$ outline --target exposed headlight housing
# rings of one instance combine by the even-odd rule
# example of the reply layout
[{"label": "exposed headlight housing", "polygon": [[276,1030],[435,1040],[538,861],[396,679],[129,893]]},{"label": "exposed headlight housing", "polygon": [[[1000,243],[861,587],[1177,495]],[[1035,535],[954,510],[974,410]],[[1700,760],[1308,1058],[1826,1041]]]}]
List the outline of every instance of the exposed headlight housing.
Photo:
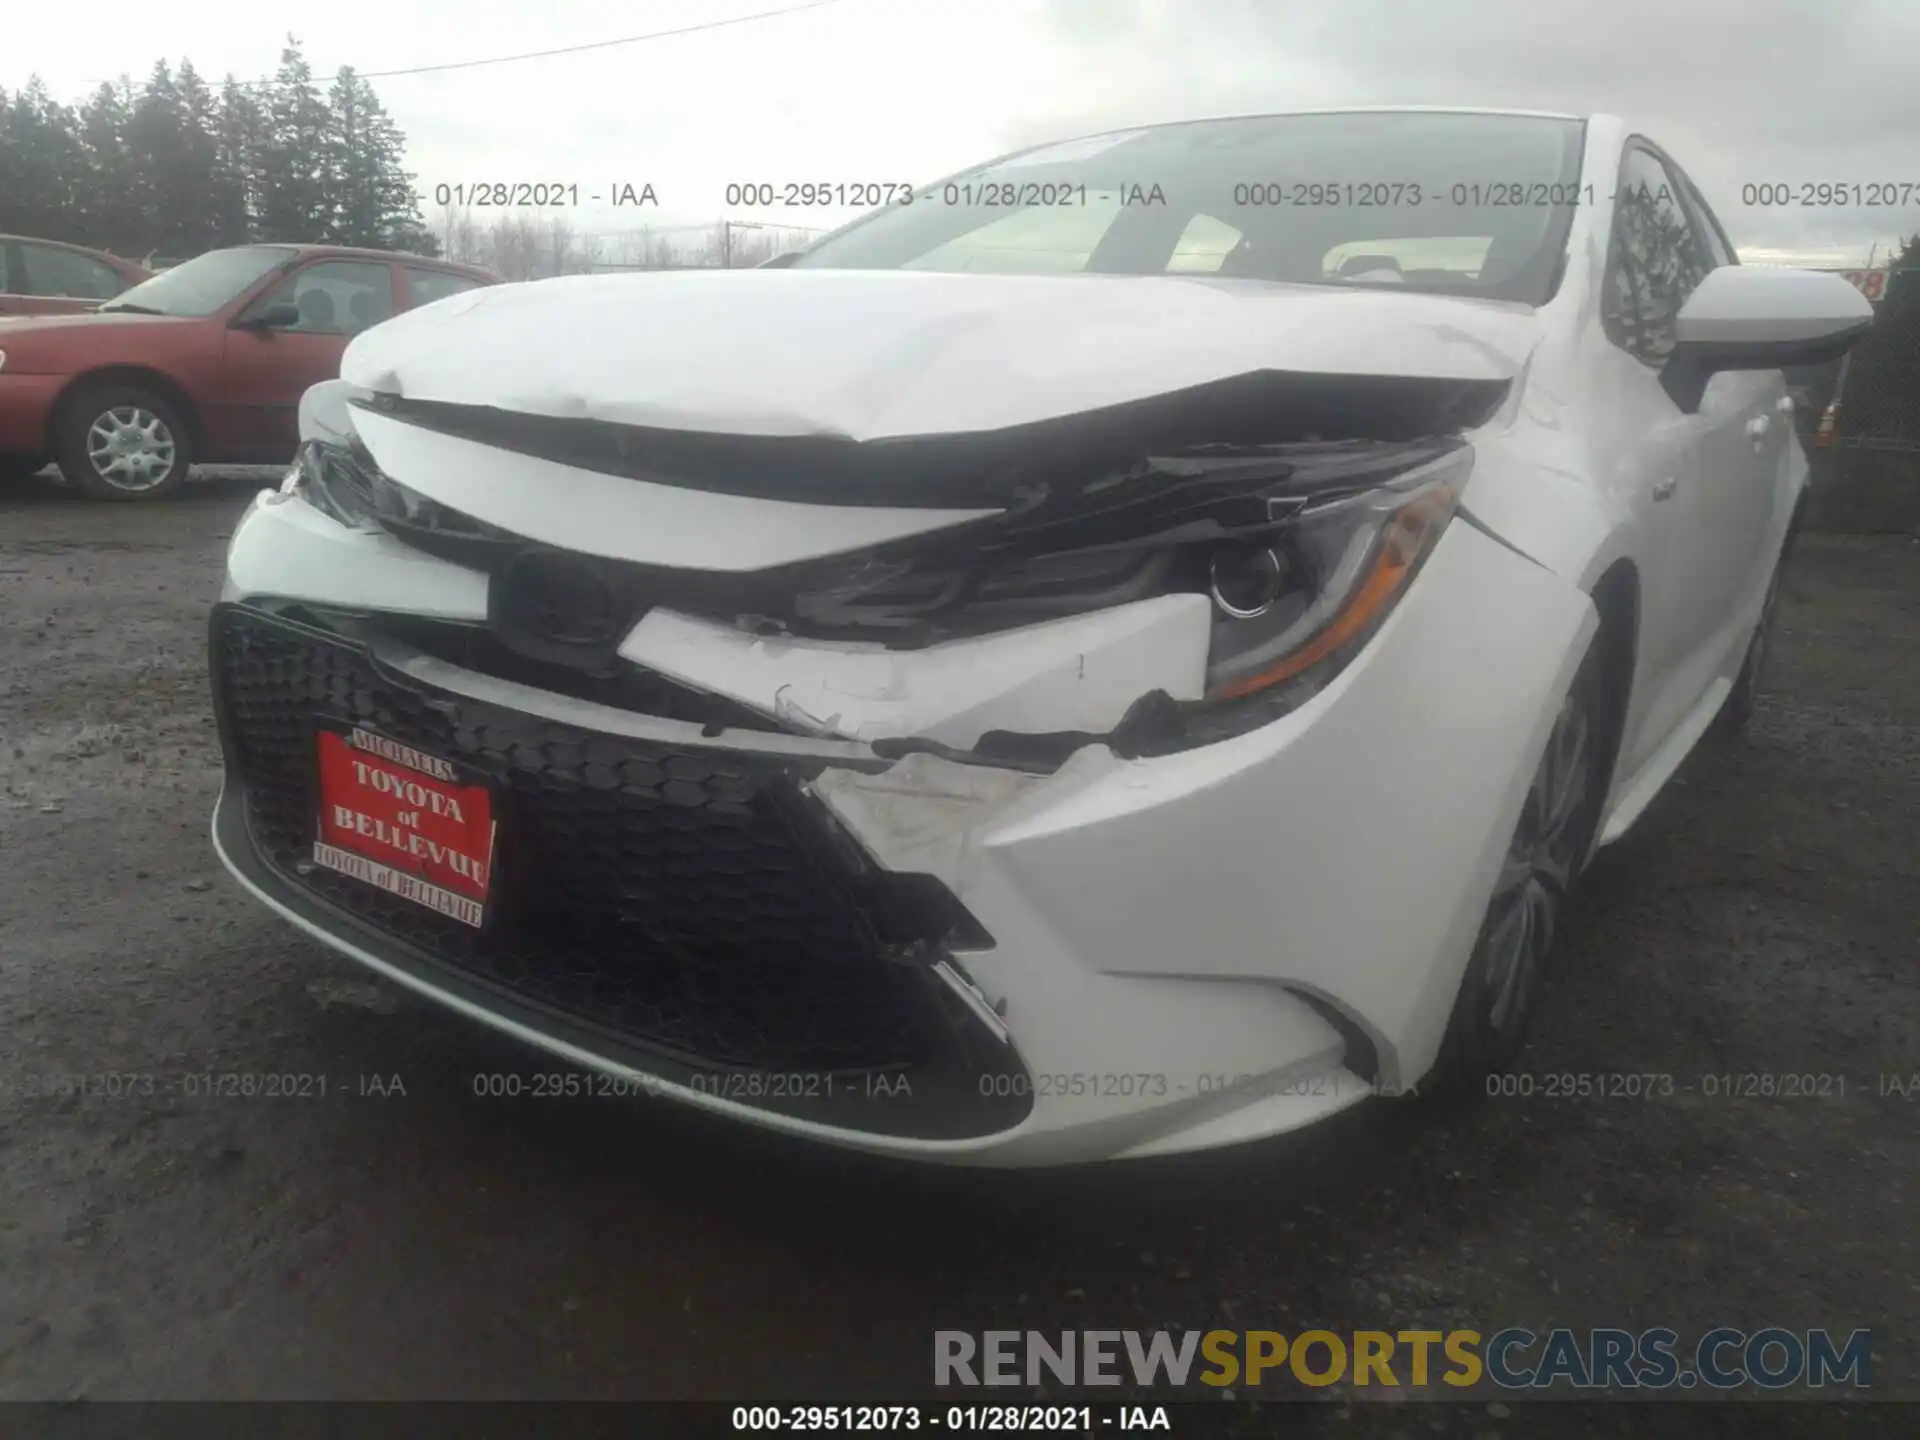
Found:
[{"label": "exposed headlight housing", "polygon": [[368,532],[379,528],[379,490],[386,481],[374,467],[357,465],[353,454],[345,448],[316,441],[303,442],[280,487],[281,493],[302,500],[345,527]]},{"label": "exposed headlight housing", "polygon": [[1263,544],[1220,547],[1209,560],[1216,616],[1208,658],[1208,699],[1237,700],[1291,680],[1335,658],[1372,632],[1397,602],[1453,515],[1472,461],[1472,449],[1465,447],[1368,490],[1306,505]]},{"label": "exposed headlight housing", "polygon": [[[281,493],[297,497],[345,527],[361,531],[386,530],[433,553],[446,553],[441,541],[451,539],[490,545],[517,545],[526,543],[507,533],[449,509],[387,476],[363,448],[318,440],[303,442],[282,484]],[[448,557],[471,564],[473,557],[463,551]]]},{"label": "exposed headlight housing", "polygon": [[[1183,729],[1204,719],[1238,730],[1292,707],[1332,678],[1396,605],[1452,517],[1473,461],[1472,446],[1456,437],[1416,442],[1317,442],[1153,460],[1140,471],[1089,485],[1071,497],[1054,496],[996,522],[814,568],[792,596],[795,628],[833,633],[884,632],[896,646],[997,630],[1185,590],[1208,594],[1213,606],[1205,701],[1183,709]],[[1230,721],[1234,711],[1260,713]]]}]

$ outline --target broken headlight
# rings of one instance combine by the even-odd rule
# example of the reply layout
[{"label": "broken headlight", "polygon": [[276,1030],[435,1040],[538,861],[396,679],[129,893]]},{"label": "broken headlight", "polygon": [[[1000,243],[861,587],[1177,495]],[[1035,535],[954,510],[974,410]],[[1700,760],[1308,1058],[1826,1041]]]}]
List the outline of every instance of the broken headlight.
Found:
[{"label": "broken headlight", "polygon": [[398,497],[388,495],[396,487],[372,465],[344,446],[309,440],[301,445],[280,489],[283,493],[300,499],[345,527],[361,530],[379,529],[383,511],[399,505]]},{"label": "broken headlight", "polygon": [[383,530],[430,552],[466,564],[476,563],[472,547],[504,547],[522,543],[509,534],[440,504],[387,476],[363,448],[312,439],[302,444],[280,490],[301,499],[347,528],[366,531]]},{"label": "broken headlight", "polygon": [[1208,558],[1208,592],[1215,608],[1206,675],[1209,700],[1235,700],[1301,677],[1363,641],[1394,607],[1450,520],[1471,465],[1472,449],[1465,446],[1370,488],[1325,499],[1304,498],[1288,521],[1271,533],[1213,546]]},{"label": "broken headlight", "polygon": [[1208,702],[1236,700],[1311,674],[1322,683],[1393,607],[1447,523],[1471,465],[1472,447],[1457,440],[1312,442],[1270,447],[1217,447],[1149,460],[1133,470],[1041,498],[971,533],[850,559],[810,577],[791,597],[795,628],[815,633],[878,632],[896,647],[992,632],[1183,591],[1207,594],[1213,610],[1205,692]]}]

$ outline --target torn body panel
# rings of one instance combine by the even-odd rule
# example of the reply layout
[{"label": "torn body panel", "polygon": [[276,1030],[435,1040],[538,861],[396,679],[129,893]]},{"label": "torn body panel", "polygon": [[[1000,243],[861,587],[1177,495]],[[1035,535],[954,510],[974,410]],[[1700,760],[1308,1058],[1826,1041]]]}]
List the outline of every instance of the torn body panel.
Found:
[{"label": "torn body panel", "polygon": [[[1104,1073],[1124,1053],[1127,1071],[1165,1076],[1186,1093],[1149,1106],[1114,1094],[1040,1099],[1031,1118],[985,1157],[1012,1163],[1038,1145],[1072,1154],[1145,1154],[1235,1141],[1307,1124],[1376,1090],[1415,1082],[1431,1063],[1483,904],[1542,738],[1536,714],[1557,704],[1593,618],[1579,592],[1469,528],[1451,533],[1420,580],[1429,603],[1397,613],[1359,662],[1302,712],[1242,740],[1163,760],[1122,760],[1102,745],[1085,747],[1051,776],[1018,776],[916,754],[877,774],[830,766],[807,787],[881,865],[936,875],[999,941],[994,949],[956,955],[1036,1074]],[[1330,1005],[1372,1041],[1366,1069],[1319,1007]],[[1260,1076],[1260,1081],[1206,1092],[1205,1075]],[[1436,666],[1460,683],[1427,687]]]},{"label": "torn body panel", "polygon": [[1113,1036],[1084,1024],[1089,995],[1149,978],[1179,995],[1187,981],[1223,988],[1257,1007],[1268,992],[1328,1001],[1373,1041],[1381,1083],[1409,1084],[1431,1066],[1484,905],[1550,722],[1595,623],[1591,603],[1576,589],[1469,527],[1454,528],[1419,581],[1426,603],[1396,611],[1362,658],[1299,711],[1245,737],[1174,756],[1124,761],[1102,745],[1082,749],[1052,776],[1013,779],[919,755],[875,775],[830,769],[810,786],[882,865],[923,869],[944,881],[1001,944],[959,959],[1004,1016],[1022,1052],[1072,1070]]},{"label": "torn body panel", "polygon": [[[890,650],[881,645],[754,636],[726,623],[655,607],[621,637],[616,655],[627,664],[759,712],[796,734],[863,740],[917,739],[966,750],[994,731],[1108,733],[1144,694],[1159,690],[1182,702],[1199,698],[1205,668],[1210,614],[1206,596],[1168,595],[1113,610],[916,650]],[[482,629],[488,619],[488,575],[423,553],[383,533],[352,530],[307,506],[266,491],[243,516],[231,541],[227,596],[264,596],[311,607],[432,618]]]},{"label": "torn body panel", "polygon": [[274,595],[319,605],[383,611],[478,623],[487,617],[487,574],[434,557],[383,533],[351,529],[278,491],[262,492],[239,520],[229,545],[226,592],[231,595]]},{"label": "torn body panel", "polygon": [[620,656],[689,685],[751,705],[804,731],[870,741],[908,737],[969,749],[988,731],[1108,733],[1144,693],[1160,689],[1176,700],[1199,700],[1203,689],[1211,609],[1205,595],[1179,594],[997,634],[897,652],[879,645],[757,637],[730,626],[661,609],[651,610],[620,645]]}]

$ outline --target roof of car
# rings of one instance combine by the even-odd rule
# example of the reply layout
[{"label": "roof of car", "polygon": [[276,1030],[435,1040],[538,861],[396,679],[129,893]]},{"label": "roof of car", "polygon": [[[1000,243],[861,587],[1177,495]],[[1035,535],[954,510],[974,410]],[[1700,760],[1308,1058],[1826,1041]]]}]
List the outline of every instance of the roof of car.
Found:
[{"label": "roof of car", "polygon": [[0,242],[13,241],[79,251],[92,255],[103,255],[122,260],[129,259],[111,250],[85,245],[79,243],[23,234],[0,233]]},{"label": "roof of car", "polygon": [[1074,135],[1028,147],[1020,153],[1050,148],[1054,145],[1130,134],[1143,131],[1239,121],[1326,115],[1364,114],[1455,114],[1572,121],[1592,120],[1605,117],[1546,111],[1490,107],[1419,105],[1360,106],[1319,107],[1276,111],[1255,111],[1201,115],[1189,118],[1116,127],[1101,131]]},{"label": "roof of car", "polygon": [[1277,111],[1257,111],[1205,115],[1117,127],[1101,131],[1073,134],[1026,146],[994,158],[986,165],[997,165],[1062,146],[1071,146],[1112,137],[1121,138],[1151,131],[1282,118],[1360,114],[1441,114],[1474,115],[1581,122],[1604,121],[1615,117],[1492,107],[1470,107],[1426,105],[1381,105],[1367,106],[1320,107]]}]

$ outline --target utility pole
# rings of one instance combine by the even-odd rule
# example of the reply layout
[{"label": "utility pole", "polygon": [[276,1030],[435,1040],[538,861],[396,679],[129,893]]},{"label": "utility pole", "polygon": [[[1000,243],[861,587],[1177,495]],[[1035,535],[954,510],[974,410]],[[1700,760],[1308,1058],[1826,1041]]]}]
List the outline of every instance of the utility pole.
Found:
[{"label": "utility pole", "polygon": [[763,224],[751,222],[737,222],[729,220],[722,220],[722,242],[723,268],[731,268],[731,232],[733,228],[760,230],[766,228]]}]

